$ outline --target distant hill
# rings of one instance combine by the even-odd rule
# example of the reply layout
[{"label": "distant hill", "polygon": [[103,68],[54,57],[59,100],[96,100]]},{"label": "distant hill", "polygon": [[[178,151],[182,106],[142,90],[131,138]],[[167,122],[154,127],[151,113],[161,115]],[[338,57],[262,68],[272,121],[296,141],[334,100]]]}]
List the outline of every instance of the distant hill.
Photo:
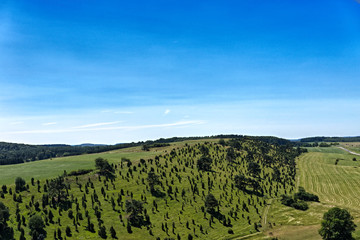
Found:
[{"label": "distant hill", "polygon": [[89,147],[104,146],[109,146],[105,144],[96,144],[86,143],[82,143],[84,144],[74,145],[75,146],[85,147]]},{"label": "distant hill", "polygon": [[331,137],[319,136],[317,137],[311,137],[305,138],[298,140],[301,142],[360,142],[360,136],[350,137]]}]

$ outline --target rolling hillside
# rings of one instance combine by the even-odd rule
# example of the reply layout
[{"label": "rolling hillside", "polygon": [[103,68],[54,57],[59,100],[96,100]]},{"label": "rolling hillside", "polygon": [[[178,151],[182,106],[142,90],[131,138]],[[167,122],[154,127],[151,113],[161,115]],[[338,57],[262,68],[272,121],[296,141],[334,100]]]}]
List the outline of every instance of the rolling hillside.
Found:
[{"label": "rolling hillside", "polygon": [[[268,202],[284,193],[291,193],[295,188],[295,157],[300,153],[292,147],[275,145],[252,139],[240,139],[218,143],[218,140],[202,140],[177,143],[167,147],[150,149],[150,151],[142,151],[139,147],[98,154],[69,157],[23,164],[39,174],[32,182],[30,171],[27,175],[25,168],[19,168],[13,171],[26,179],[29,188],[16,194],[13,183],[6,186],[7,192],[2,194],[2,202],[9,207],[11,215],[9,224],[15,231],[15,238],[18,239],[23,228],[26,237],[29,238],[28,220],[34,215],[39,215],[46,223],[46,231],[49,239],[58,238],[65,237],[66,227],[72,232],[66,239],[100,239],[99,233],[105,229],[106,237],[111,238],[110,228],[116,231],[116,236],[122,239],[228,239],[256,233],[262,228],[262,219]],[[109,160],[114,169],[113,177],[101,176],[97,170],[78,176],[65,176],[57,179],[63,183],[64,200],[69,205],[63,206],[57,197],[53,198],[50,189],[57,175],[81,168],[85,169],[94,168],[95,159],[100,157]],[[139,214],[139,221],[134,222],[128,204],[138,202],[144,208]],[[219,204],[212,208],[205,204],[211,194]],[[151,186],[149,180],[151,173],[157,179],[155,186]],[[8,181],[11,177],[0,174],[3,180]]]}]

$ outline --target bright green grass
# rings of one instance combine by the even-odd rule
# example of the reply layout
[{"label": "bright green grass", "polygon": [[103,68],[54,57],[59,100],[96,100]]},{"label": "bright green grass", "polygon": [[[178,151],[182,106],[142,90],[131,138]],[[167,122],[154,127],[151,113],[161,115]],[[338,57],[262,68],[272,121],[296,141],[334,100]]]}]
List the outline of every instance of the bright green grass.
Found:
[{"label": "bright green grass", "polygon": [[309,147],[307,148],[309,152],[313,152],[330,153],[347,154],[350,154],[345,151],[336,147]]},{"label": "bright green grass", "polygon": [[[342,146],[347,149],[354,152],[359,153],[360,153],[360,142],[347,142],[345,143],[341,143],[341,147]],[[360,157],[356,156],[354,157],[360,158]]]},{"label": "bright green grass", "polygon": [[[282,205],[279,200],[274,200],[268,215],[268,222],[277,225],[271,229],[267,224],[265,231],[267,235],[275,236],[282,240],[305,239],[321,239],[318,231],[324,213],[332,207],[336,206],[348,209],[354,218],[355,223],[359,226],[360,218],[360,161],[353,161],[354,156],[343,150],[333,147],[321,148],[318,147],[314,148],[308,148],[309,152],[300,156],[297,162],[297,186],[303,186],[306,190],[319,196],[321,203],[310,203],[308,211],[301,211]],[[358,227],[353,235],[356,239],[360,239],[360,227]],[[340,159],[337,165],[335,165],[336,159]]]},{"label": "bright green grass", "polygon": [[[140,147],[127,148],[103,153],[79,155],[80,156],[75,156],[56,158],[13,165],[6,165],[0,166],[0,185],[5,184],[11,184],[15,182],[16,177],[21,177],[28,181],[33,177],[33,178],[41,180],[42,179],[52,178],[63,174],[65,169],[68,173],[71,171],[81,169],[90,169],[94,168],[94,160],[99,157],[105,158],[112,163],[120,163],[122,156],[134,161],[135,160],[152,158],[156,155],[170,150],[175,147],[182,147],[187,143],[191,145],[201,142],[205,142],[205,140],[194,140],[192,141],[172,143],[170,147],[154,148],[150,149],[150,151],[142,151]],[[217,142],[219,139],[207,139],[206,142]]]},{"label": "bright green grass", "polygon": [[[54,175],[62,174],[65,166],[68,172],[73,169],[84,168],[93,168],[95,158],[104,157],[118,166],[114,187],[108,182],[107,197],[102,197],[100,188],[105,187],[104,179],[100,182],[93,173],[78,178],[83,187],[90,177],[101,202],[102,216],[109,238],[109,228],[113,225],[119,239],[155,239],[158,235],[162,239],[169,236],[176,239],[176,234],[180,235],[182,239],[187,239],[188,234],[196,235],[200,239],[223,239],[236,238],[256,232],[253,223],[260,222],[264,206],[262,202],[266,199],[247,194],[230,186],[234,174],[240,171],[245,171],[245,162],[237,164],[233,167],[229,167],[225,160],[225,148],[215,152],[215,146],[210,148],[211,157],[218,160],[213,167],[214,173],[200,173],[193,164],[187,167],[184,166],[184,161],[195,161],[200,155],[199,150],[181,154],[181,148],[186,143],[177,143],[167,148],[144,152],[137,148],[132,148],[106,153],[72,157],[34,162],[22,166],[31,166],[32,171],[37,173],[38,178],[32,175],[30,171],[26,177],[26,169],[18,168],[21,172],[17,174],[28,179],[34,177],[44,185],[44,180],[47,176],[54,177]],[[120,213],[125,218],[124,208],[116,207],[117,212],[112,210],[110,202],[111,197],[116,198],[122,188],[125,192],[122,202],[129,198],[133,192],[133,199],[140,200],[142,195],[147,198],[145,206],[152,222],[153,237],[145,227],[140,229],[133,227],[133,234],[128,234],[124,225],[119,218]],[[79,201],[84,220],[80,221],[79,232],[76,232],[72,222],[67,216],[67,212],[62,212],[61,217],[56,210],[52,209],[56,222],[59,217],[61,224],[51,224],[46,227],[49,239],[53,239],[53,232],[59,228],[65,236],[65,227],[70,225],[73,235],[70,239],[99,239],[97,233],[90,233],[84,229],[86,224],[85,211],[81,205],[81,198],[85,193],[80,191],[75,181],[75,177],[70,177],[66,180],[71,186],[70,194]],[[234,235],[227,234],[230,228],[215,219],[210,228],[209,223],[209,214],[204,218],[201,208],[204,204],[204,197],[209,191],[207,181],[208,177],[214,180],[215,186],[211,191],[221,202],[220,212],[228,218],[230,210],[236,209],[236,204],[240,206],[237,218],[231,218]],[[161,182],[174,181],[173,188],[180,188],[177,200],[171,200],[168,195],[164,199],[153,197],[142,182],[151,166],[161,176],[166,172],[166,177],[162,178]],[[23,201],[20,205],[21,214],[28,220],[30,215],[35,213],[34,208],[28,205],[33,194],[35,201],[41,202],[42,193],[37,193],[37,186],[30,186],[29,192],[21,192]],[[16,203],[12,199],[12,195],[6,194],[4,199],[0,199],[11,209],[11,216],[10,225],[16,229],[15,210]],[[120,168],[121,157],[129,157],[138,171],[133,171],[134,177],[125,177],[129,171],[127,167]],[[140,158],[148,159],[161,154],[159,166],[149,163],[146,169],[138,163]],[[93,189],[89,188],[90,192],[87,196],[87,209],[95,226],[95,230],[98,231],[97,221],[91,206],[90,194],[93,193]],[[199,195],[193,196],[190,190],[190,183],[187,177],[196,179],[196,184],[199,189]],[[171,161],[169,156],[164,156],[175,147],[180,155]],[[182,176],[182,183],[175,176],[175,172],[170,170],[175,166],[182,170],[178,173]],[[285,193],[282,184],[272,182],[268,183],[279,189],[278,194]],[[161,223],[167,223],[169,227],[169,233],[167,234],[161,230]],[[158,211],[153,212],[152,205],[154,199],[158,205]],[[266,168],[261,175],[264,179],[264,175],[272,172],[272,168]],[[248,203],[249,212],[241,210],[243,203]],[[186,191],[186,199],[181,198],[182,188]],[[175,234],[172,233],[172,223],[176,223]],[[246,147],[257,148],[254,144],[250,142]],[[15,239],[19,238],[19,231],[15,231]],[[184,227],[189,220],[190,229]],[[25,226],[26,235],[27,239],[29,229]],[[200,233],[200,226],[204,228],[204,233]],[[247,154],[245,151],[240,153],[243,157]],[[195,144],[199,141],[193,141],[191,145]],[[38,168],[43,168],[48,166],[48,170]],[[205,182],[204,189],[201,182]],[[75,213],[75,204],[72,209]],[[14,184],[8,186],[14,188]],[[184,203],[184,210],[181,209]],[[38,213],[44,216],[43,212]],[[229,184],[224,183],[229,180]]]},{"label": "bright green grass", "polygon": [[[353,155],[345,153],[346,154],[328,153],[321,153],[311,152],[303,155],[298,162],[300,171],[299,178],[299,185],[304,187],[310,192],[317,194],[319,197],[321,202],[330,205],[335,205],[340,207],[344,207],[351,210],[353,215],[358,217],[360,212],[360,200],[359,196],[360,192],[360,187],[359,183],[360,177],[359,161],[352,161]],[[339,161],[338,165],[335,164],[336,159],[344,159]]]}]

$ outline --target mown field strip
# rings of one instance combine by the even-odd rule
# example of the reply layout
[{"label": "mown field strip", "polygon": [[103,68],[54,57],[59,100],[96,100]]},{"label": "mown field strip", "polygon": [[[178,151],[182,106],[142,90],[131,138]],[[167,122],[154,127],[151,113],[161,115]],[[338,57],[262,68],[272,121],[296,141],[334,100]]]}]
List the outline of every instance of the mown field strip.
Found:
[{"label": "mown field strip", "polygon": [[360,169],[354,166],[354,162],[344,154],[343,159],[339,165],[331,164],[329,163],[329,159],[335,159],[339,157],[339,153],[330,153],[310,152],[301,156],[298,162],[299,166],[299,182],[300,186],[304,186],[308,191],[317,194],[322,202],[343,207],[350,208],[354,210],[360,210]]},{"label": "mown field strip", "polygon": [[352,192],[352,196],[353,196],[352,200],[354,200],[354,205],[358,205],[360,204],[358,194],[359,196],[360,191],[358,183],[359,181],[359,177],[351,171],[350,170],[349,168],[344,168],[342,169],[344,173],[342,176],[348,176],[348,178],[346,181],[348,184],[348,186]]}]

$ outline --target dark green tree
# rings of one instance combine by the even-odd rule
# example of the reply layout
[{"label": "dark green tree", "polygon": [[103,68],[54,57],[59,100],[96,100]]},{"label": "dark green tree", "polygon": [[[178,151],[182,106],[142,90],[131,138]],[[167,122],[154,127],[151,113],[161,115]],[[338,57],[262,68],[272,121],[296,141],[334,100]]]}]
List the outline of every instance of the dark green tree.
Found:
[{"label": "dark green tree", "polygon": [[68,196],[68,195],[65,190],[66,188],[63,177],[59,177],[55,179],[54,179],[49,182],[49,186],[48,190],[50,198],[56,203],[58,204],[67,202]]},{"label": "dark green tree", "polygon": [[6,185],[2,185],[2,191],[5,195],[7,192],[7,186]]},{"label": "dark green tree", "polygon": [[203,153],[201,154],[206,156],[209,155],[209,151],[208,147],[204,146],[206,145],[201,145],[199,149],[200,149],[200,152]]},{"label": "dark green tree", "polygon": [[101,238],[106,239],[107,237],[106,230],[105,226],[101,225],[100,227],[99,225],[99,229],[98,234]]},{"label": "dark green tree", "polygon": [[66,232],[66,236],[71,237],[72,235],[71,230],[69,226],[67,226],[65,232]]},{"label": "dark green tree", "polygon": [[26,182],[23,178],[19,177],[18,176],[15,180],[15,190],[19,192],[24,190],[26,189],[25,185],[26,187]]},{"label": "dark green tree", "polygon": [[146,179],[149,185],[151,193],[154,193],[155,191],[155,186],[160,185],[161,183],[159,179],[159,176],[157,175],[152,171],[151,170],[148,174],[148,175],[147,179]]},{"label": "dark green tree", "polygon": [[349,240],[353,239],[352,234],[356,226],[353,221],[353,217],[350,214],[346,209],[341,209],[337,207],[331,209],[323,215],[323,219],[321,223],[321,228],[319,232],[323,239],[328,240]]},{"label": "dark green tree", "polygon": [[226,144],[225,140],[224,139],[220,139],[218,143],[223,146],[227,145]]},{"label": "dark green tree", "polygon": [[42,240],[46,238],[45,224],[44,223],[43,219],[38,215],[33,215],[30,219],[28,224],[30,231],[30,236],[31,236],[33,240]]},{"label": "dark green tree", "polygon": [[242,174],[239,174],[234,177],[235,186],[241,190],[245,190],[248,183],[248,179]]},{"label": "dark green tree", "polygon": [[9,210],[1,201],[0,204],[0,239],[13,239],[14,232],[12,228],[8,227],[7,222],[8,221],[10,216]]},{"label": "dark green tree", "polygon": [[148,145],[145,144],[142,146],[142,150],[145,151],[149,151],[150,149]]},{"label": "dark green tree", "polygon": [[116,232],[113,226],[111,226],[110,231],[111,237],[115,239],[117,239]]},{"label": "dark green tree", "polygon": [[257,176],[259,175],[261,171],[260,166],[258,163],[252,161],[250,162],[249,162],[248,166],[248,170],[252,176]]},{"label": "dark green tree", "polygon": [[197,168],[200,170],[206,171],[210,171],[211,169],[212,159],[210,157],[203,155],[197,162]]},{"label": "dark green tree", "polygon": [[214,196],[214,195],[210,193],[210,194],[207,195],[205,199],[205,206],[206,210],[210,213],[214,213],[215,212],[215,208],[219,206],[219,202],[218,201]]},{"label": "dark green tree", "polygon": [[116,176],[113,174],[115,170],[114,169],[109,163],[106,159],[101,158],[97,158],[96,160],[95,158],[95,167],[99,170],[99,174],[106,176],[110,178],[114,178]]},{"label": "dark green tree", "polygon": [[235,154],[234,148],[230,147],[231,148],[228,148],[226,152],[227,152],[226,155],[226,160],[230,162],[231,164],[236,158],[236,152]]},{"label": "dark green tree", "polygon": [[139,226],[143,225],[144,221],[143,212],[143,203],[139,201],[135,200],[131,199],[133,200],[127,200],[125,206],[125,211],[130,214],[128,217],[129,223],[133,226]]}]

